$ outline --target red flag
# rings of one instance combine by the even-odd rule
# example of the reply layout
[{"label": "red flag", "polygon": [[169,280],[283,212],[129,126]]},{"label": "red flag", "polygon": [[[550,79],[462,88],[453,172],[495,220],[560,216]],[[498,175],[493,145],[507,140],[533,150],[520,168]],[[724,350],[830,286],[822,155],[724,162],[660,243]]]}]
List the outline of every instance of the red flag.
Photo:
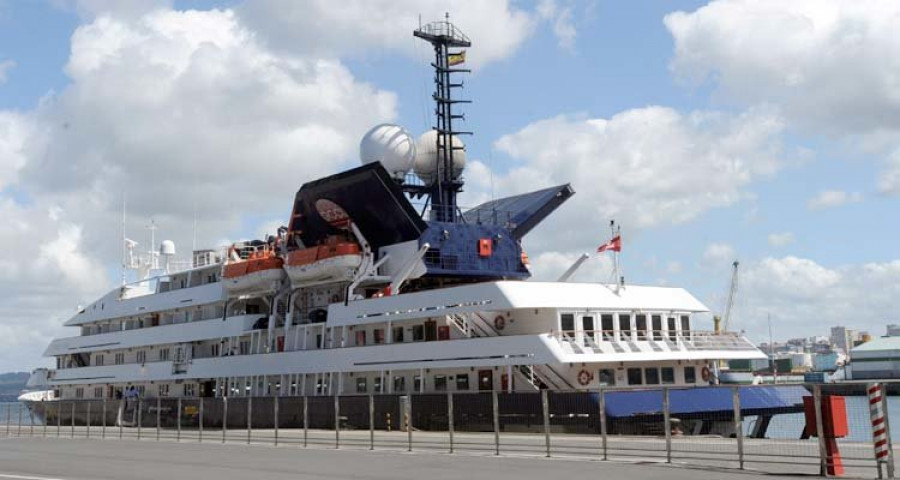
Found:
[{"label": "red flag", "polygon": [[598,247],[597,252],[600,253],[604,252],[608,250],[620,252],[622,246],[621,237],[618,235],[612,239],[608,242]]}]

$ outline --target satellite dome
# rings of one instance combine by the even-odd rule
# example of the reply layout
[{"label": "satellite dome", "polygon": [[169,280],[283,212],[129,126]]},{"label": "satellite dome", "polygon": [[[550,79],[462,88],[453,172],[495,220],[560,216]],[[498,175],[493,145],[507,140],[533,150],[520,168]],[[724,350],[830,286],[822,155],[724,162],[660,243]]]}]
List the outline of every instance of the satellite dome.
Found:
[{"label": "satellite dome", "polygon": [[176,251],[174,242],[170,240],[165,240],[161,242],[160,249],[160,254],[164,256],[174,256]]},{"label": "satellite dome", "polygon": [[400,126],[392,124],[381,124],[374,127],[365,134],[360,143],[360,160],[363,165],[379,161],[393,178],[403,178],[412,167],[416,157],[416,144],[410,133]]},{"label": "satellite dome", "polygon": [[[438,135],[436,130],[430,130],[421,135],[417,141],[416,150],[416,156],[413,169],[417,176],[426,184],[431,184],[436,180],[435,176],[438,171],[438,162],[437,139]],[[466,161],[466,154],[465,150],[455,149],[452,154],[453,162],[453,178],[455,179],[460,177],[464,169]],[[451,143],[455,147],[465,147],[464,143],[458,136],[454,136]]]}]

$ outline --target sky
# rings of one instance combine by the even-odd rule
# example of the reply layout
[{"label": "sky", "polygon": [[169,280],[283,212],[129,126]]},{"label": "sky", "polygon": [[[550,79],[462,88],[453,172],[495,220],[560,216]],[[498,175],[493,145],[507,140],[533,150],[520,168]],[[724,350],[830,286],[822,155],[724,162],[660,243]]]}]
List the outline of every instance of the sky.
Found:
[{"label": "sky", "polygon": [[[725,0],[684,2],[392,0],[212,1],[0,0],[0,295],[0,371],[29,369],[49,363],[40,355],[51,338],[79,334],[61,326],[76,310],[117,285],[120,269],[123,204],[127,212],[126,234],[148,249],[150,221],[186,255],[196,235],[198,245],[212,247],[274,231],[289,215],[293,195],[304,182],[357,165],[359,140],[370,127],[383,122],[398,123],[417,136],[432,127],[430,48],[411,36],[418,23],[449,17],[472,39],[463,94],[475,102],[466,108],[467,152],[465,207],[498,197],[570,182],[577,194],[524,240],[536,279],[555,279],[579,256],[609,239],[608,222],[615,218],[623,230],[622,270],[627,283],[685,287],[718,314],[724,310],[733,261],[740,261],[736,305],[729,326],[759,343],[768,339],[767,317],[778,339],[827,334],[830,326],[843,325],[881,335],[887,323],[900,322],[893,299],[900,297],[900,258],[896,246],[900,175],[900,3],[892,1],[773,1]],[[610,280],[612,259],[595,254],[575,278],[580,281]],[[698,318],[696,328],[712,329],[710,318]]]}]

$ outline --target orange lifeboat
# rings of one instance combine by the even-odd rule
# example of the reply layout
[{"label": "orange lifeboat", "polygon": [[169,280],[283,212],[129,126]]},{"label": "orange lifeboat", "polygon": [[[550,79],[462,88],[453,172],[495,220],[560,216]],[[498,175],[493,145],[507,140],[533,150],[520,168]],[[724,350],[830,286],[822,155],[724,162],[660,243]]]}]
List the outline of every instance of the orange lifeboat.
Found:
[{"label": "orange lifeboat", "polygon": [[229,259],[223,266],[222,276],[225,289],[231,294],[260,294],[278,290],[280,283],[284,277],[283,259],[277,256],[274,250],[267,245],[256,247],[240,247],[240,254],[234,245],[229,250]]},{"label": "orange lifeboat", "polygon": [[285,261],[284,268],[294,287],[323,283],[346,281],[352,281],[362,261],[361,247],[355,242],[343,240],[338,236],[331,236],[321,245],[292,251],[288,253]]}]

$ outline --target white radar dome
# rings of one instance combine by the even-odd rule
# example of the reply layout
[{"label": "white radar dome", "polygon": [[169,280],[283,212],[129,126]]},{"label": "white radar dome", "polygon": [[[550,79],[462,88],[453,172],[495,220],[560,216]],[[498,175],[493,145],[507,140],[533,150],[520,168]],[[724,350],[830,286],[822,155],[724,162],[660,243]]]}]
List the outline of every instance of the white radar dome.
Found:
[{"label": "white radar dome", "polygon": [[[437,139],[438,135],[436,130],[430,130],[421,135],[417,142],[417,150],[415,162],[413,169],[417,176],[426,184],[431,184],[436,180],[435,176],[438,171],[438,160]],[[453,162],[453,178],[455,179],[460,177],[465,167],[466,159],[466,154],[465,150],[459,149],[455,149],[452,154]],[[465,147],[464,143],[458,136],[454,136],[451,143],[455,147]]]},{"label": "white radar dome", "polygon": [[160,249],[160,254],[166,256],[174,256],[176,252],[174,242],[170,240],[165,240],[161,242]]},{"label": "white radar dome", "polygon": [[365,134],[360,143],[360,160],[363,165],[379,161],[393,178],[402,178],[412,169],[416,156],[416,144],[411,134],[402,127],[394,124],[381,124],[374,127]]}]

